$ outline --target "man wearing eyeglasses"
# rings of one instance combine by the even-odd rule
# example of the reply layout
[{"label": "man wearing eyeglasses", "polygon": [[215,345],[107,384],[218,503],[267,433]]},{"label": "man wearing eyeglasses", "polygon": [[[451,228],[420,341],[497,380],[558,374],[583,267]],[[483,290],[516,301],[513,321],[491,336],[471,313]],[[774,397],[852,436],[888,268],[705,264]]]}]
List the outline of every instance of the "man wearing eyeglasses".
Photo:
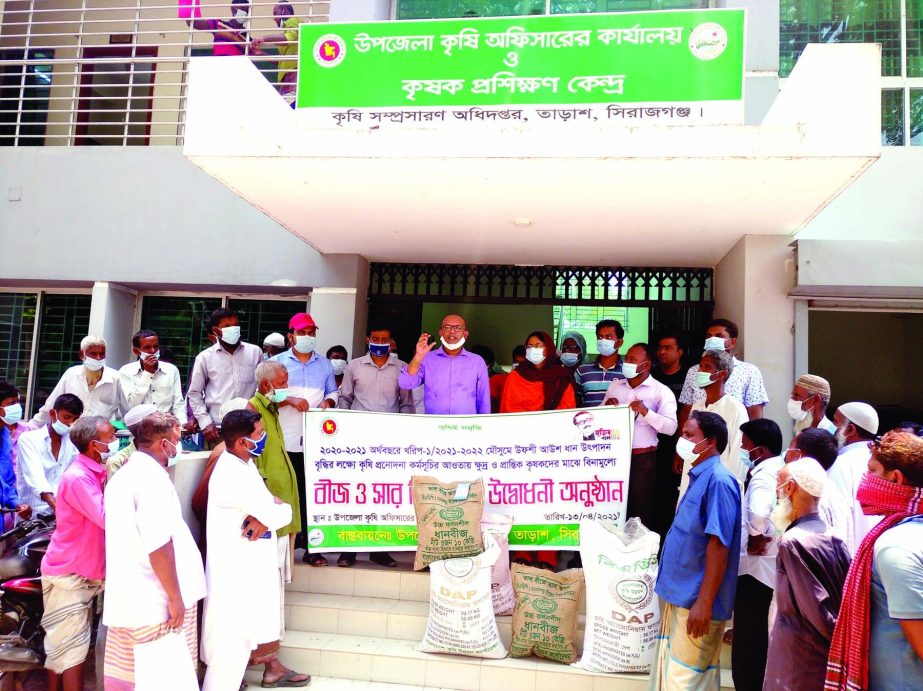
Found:
[{"label": "man wearing eyeglasses", "polygon": [[455,415],[486,414],[491,413],[489,380],[486,364],[482,358],[463,348],[469,334],[464,318],[458,315],[448,315],[443,319],[439,333],[441,348],[436,348],[439,342],[430,343],[430,333],[422,333],[417,343],[413,359],[403,368],[399,376],[399,385],[402,389],[411,390],[422,384],[424,388],[424,409],[426,414],[451,414]]}]

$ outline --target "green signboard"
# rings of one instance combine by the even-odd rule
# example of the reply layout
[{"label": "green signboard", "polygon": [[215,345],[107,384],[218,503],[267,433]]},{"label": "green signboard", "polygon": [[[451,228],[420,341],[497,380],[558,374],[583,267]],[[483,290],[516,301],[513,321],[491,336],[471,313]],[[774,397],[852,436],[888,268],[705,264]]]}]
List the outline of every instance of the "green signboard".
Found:
[{"label": "green signboard", "polygon": [[681,104],[691,109],[700,104],[742,102],[745,19],[744,10],[713,9],[676,11],[336,24],[304,24],[300,27],[297,107],[309,109],[406,109],[505,106],[569,106],[598,104],[651,105]]}]

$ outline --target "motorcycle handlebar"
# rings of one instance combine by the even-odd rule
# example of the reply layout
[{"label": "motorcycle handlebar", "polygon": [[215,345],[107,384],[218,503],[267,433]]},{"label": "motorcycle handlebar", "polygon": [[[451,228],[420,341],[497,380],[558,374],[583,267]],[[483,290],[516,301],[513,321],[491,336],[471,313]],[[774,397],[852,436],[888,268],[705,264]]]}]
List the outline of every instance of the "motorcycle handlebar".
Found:
[{"label": "motorcycle handlebar", "polygon": [[31,519],[22,522],[15,526],[10,530],[0,534],[0,541],[6,540],[10,538],[17,538],[28,533],[34,529],[38,529],[47,528],[52,522],[48,519],[53,519],[53,514],[39,514]]}]

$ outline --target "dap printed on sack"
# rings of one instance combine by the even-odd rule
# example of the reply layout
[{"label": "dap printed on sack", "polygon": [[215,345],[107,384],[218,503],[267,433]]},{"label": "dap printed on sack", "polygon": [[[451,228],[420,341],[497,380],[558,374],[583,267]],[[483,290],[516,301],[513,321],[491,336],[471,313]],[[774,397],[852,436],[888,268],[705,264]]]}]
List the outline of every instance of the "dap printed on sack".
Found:
[{"label": "dap printed on sack", "polygon": [[499,616],[512,614],[515,606],[515,594],[512,583],[509,554],[509,536],[513,522],[513,517],[500,514],[484,514],[481,523],[482,529],[489,532],[499,546],[500,554],[492,569],[491,583],[494,613]]},{"label": "dap printed on sack", "polygon": [[580,550],[586,586],[586,621],[582,658],[574,666],[592,672],[604,673],[623,672],[648,672],[653,664],[660,627],[660,612],[658,599],[654,591],[658,568],[659,535],[649,530],[636,518],[631,518],[622,529],[593,522],[580,522]]},{"label": "dap printed on sack", "polygon": [[413,570],[421,570],[433,562],[453,558],[475,556],[484,551],[480,525],[484,504],[484,481],[443,483],[430,476],[413,476],[411,480],[412,493],[418,532],[418,545]]},{"label": "dap printed on sack", "polygon": [[558,573],[532,567],[515,564],[512,568],[513,584],[516,595],[516,603],[512,624],[512,640],[510,651],[512,657],[526,657],[533,653],[538,657],[567,664],[574,662],[577,656],[576,635],[580,600],[583,589],[583,574],[581,569],[571,569]]},{"label": "dap printed on sack", "polygon": [[432,653],[444,653],[494,659],[504,658],[507,652],[500,638],[493,608],[491,592],[491,569],[502,551],[490,533],[485,531],[483,537],[485,551],[477,556],[436,561],[430,564],[430,608],[424,640],[416,646],[418,651]]}]

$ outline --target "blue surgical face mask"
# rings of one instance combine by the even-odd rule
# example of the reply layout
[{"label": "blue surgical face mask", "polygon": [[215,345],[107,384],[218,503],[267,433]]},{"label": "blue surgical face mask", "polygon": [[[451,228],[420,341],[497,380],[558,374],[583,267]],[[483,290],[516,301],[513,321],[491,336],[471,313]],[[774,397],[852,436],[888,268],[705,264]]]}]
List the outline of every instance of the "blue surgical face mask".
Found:
[{"label": "blue surgical face mask", "polygon": [[638,364],[634,363],[623,362],[622,367],[622,374],[628,379],[632,379],[643,373],[646,362]]},{"label": "blue surgical face mask", "polygon": [[62,436],[69,435],[70,427],[66,424],[59,420],[52,421],[52,427],[54,431],[58,434]]},{"label": "blue surgical face mask", "polygon": [[390,343],[383,344],[373,343],[369,342],[368,347],[369,351],[372,356],[381,358],[389,355],[390,351]]},{"label": "blue surgical face mask", "polygon": [[253,457],[257,457],[261,455],[265,448],[267,440],[267,435],[265,431],[262,436],[257,440],[251,439],[247,437],[244,437],[245,440],[255,444],[255,448],[247,449],[249,454]]},{"label": "blue surgical face mask", "polygon": [[747,468],[751,468],[755,465],[750,455],[750,451],[741,448],[739,451],[741,463]]},{"label": "blue surgical face mask", "polygon": [[566,352],[561,354],[560,358],[562,363],[566,366],[571,367],[579,362],[579,354],[575,353]]},{"label": "blue surgical face mask", "polygon": [[609,339],[597,339],[597,352],[602,356],[612,356],[616,351],[616,342]]},{"label": "blue surgical face mask", "polygon": [[726,346],[725,339],[717,336],[708,337],[705,341],[704,350],[718,350],[722,351],[726,350]]}]

